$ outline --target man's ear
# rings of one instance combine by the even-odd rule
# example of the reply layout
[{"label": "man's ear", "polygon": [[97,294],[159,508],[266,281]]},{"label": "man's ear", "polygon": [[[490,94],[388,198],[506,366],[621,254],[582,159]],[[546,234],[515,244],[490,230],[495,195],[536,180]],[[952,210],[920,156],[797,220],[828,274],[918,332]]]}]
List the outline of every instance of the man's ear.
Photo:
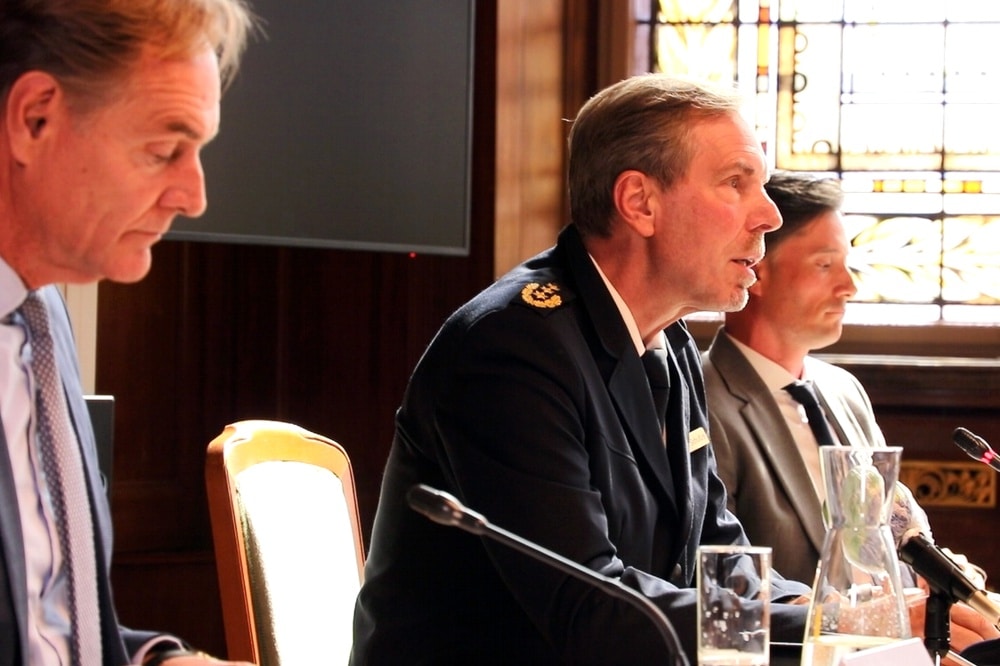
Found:
[{"label": "man's ear", "polygon": [[650,237],[655,230],[654,219],[654,212],[651,202],[654,192],[651,179],[640,171],[628,170],[620,173],[614,184],[613,193],[614,202],[617,212],[624,222],[642,237]]},{"label": "man's ear", "polygon": [[24,74],[13,83],[6,100],[3,122],[3,129],[8,139],[12,155],[18,163],[26,163],[30,160],[35,148],[44,136],[54,116],[57,112],[62,92],[61,87],[54,77],[46,73],[38,71],[32,71]]}]

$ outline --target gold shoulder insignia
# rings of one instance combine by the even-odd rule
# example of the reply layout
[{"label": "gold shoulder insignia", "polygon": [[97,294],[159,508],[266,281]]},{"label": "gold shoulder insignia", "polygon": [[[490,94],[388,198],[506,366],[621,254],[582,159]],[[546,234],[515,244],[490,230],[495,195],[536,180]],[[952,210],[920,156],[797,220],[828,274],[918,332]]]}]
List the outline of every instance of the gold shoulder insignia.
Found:
[{"label": "gold shoulder insignia", "polygon": [[529,283],[522,289],[521,294],[522,300],[529,305],[538,308],[554,308],[559,307],[562,303],[562,298],[558,293],[560,288],[557,284],[549,282],[543,286],[537,283]]}]

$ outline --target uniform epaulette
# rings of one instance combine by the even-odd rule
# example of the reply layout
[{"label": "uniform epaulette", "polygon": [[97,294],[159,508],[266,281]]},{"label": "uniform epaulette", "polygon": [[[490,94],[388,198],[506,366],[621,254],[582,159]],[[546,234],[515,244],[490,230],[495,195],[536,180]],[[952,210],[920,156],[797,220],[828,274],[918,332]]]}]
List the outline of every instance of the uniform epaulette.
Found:
[{"label": "uniform epaulette", "polygon": [[520,299],[527,305],[533,308],[541,310],[553,310],[561,307],[564,303],[564,298],[560,293],[561,289],[560,285],[554,282],[549,282],[543,285],[536,282],[532,282],[525,285],[520,292]]}]

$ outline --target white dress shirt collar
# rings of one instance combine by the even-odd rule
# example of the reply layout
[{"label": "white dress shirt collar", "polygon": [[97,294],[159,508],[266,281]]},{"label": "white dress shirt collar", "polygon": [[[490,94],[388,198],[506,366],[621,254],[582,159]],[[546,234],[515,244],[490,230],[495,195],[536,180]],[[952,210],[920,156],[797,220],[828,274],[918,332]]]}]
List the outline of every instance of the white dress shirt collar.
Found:
[{"label": "white dress shirt collar", "polygon": [[[826,491],[822,473],[818,444],[809,424],[804,408],[783,388],[797,379],[782,366],[769,359],[726,333],[727,336],[743,354],[765,384],[772,396],[788,427],[816,493],[818,500],[822,503],[826,497]],[[808,374],[809,360],[807,356],[803,372],[803,380],[809,379]]]},{"label": "white dress shirt collar", "polygon": [[[764,356],[755,350],[723,331],[734,345],[740,350],[771,392],[781,391],[784,387],[798,379],[779,364]],[[801,379],[807,379],[804,375]]]},{"label": "white dress shirt collar", "polygon": [[21,279],[5,260],[0,256],[0,318],[6,317],[22,304],[27,296],[28,291]]},{"label": "white dress shirt collar", "polygon": [[647,349],[667,349],[665,334],[661,330],[649,346],[644,345],[641,336],[636,320],[624,300],[593,257],[588,254],[619,310],[625,323],[638,355],[642,356]]}]

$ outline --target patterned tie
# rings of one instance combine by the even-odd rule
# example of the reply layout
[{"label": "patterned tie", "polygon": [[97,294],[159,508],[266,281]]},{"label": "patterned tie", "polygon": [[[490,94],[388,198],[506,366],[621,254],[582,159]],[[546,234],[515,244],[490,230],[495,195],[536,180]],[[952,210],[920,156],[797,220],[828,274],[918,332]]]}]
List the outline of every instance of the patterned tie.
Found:
[{"label": "patterned tie", "polygon": [[796,381],[784,387],[789,394],[804,407],[810,428],[820,446],[833,446],[836,442],[834,435],[826,419],[811,382]]},{"label": "patterned tie", "polygon": [[86,484],[80,452],[69,418],[67,406],[55,362],[47,312],[44,304],[36,292],[30,292],[21,309],[30,332],[32,352],[31,368],[37,385],[38,396],[37,413],[38,417],[37,430],[43,471],[51,499],[64,565],[69,576],[69,602],[72,627],[72,663],[85,666],[102,663],[94,535]]},{"label": "patterned tie", "polygon": [[665,444],[666,430],[666,412],[669,398],[670,386],[666,349],[650,349],[645,352],[641,358],[650,386],[662,437]]}]

